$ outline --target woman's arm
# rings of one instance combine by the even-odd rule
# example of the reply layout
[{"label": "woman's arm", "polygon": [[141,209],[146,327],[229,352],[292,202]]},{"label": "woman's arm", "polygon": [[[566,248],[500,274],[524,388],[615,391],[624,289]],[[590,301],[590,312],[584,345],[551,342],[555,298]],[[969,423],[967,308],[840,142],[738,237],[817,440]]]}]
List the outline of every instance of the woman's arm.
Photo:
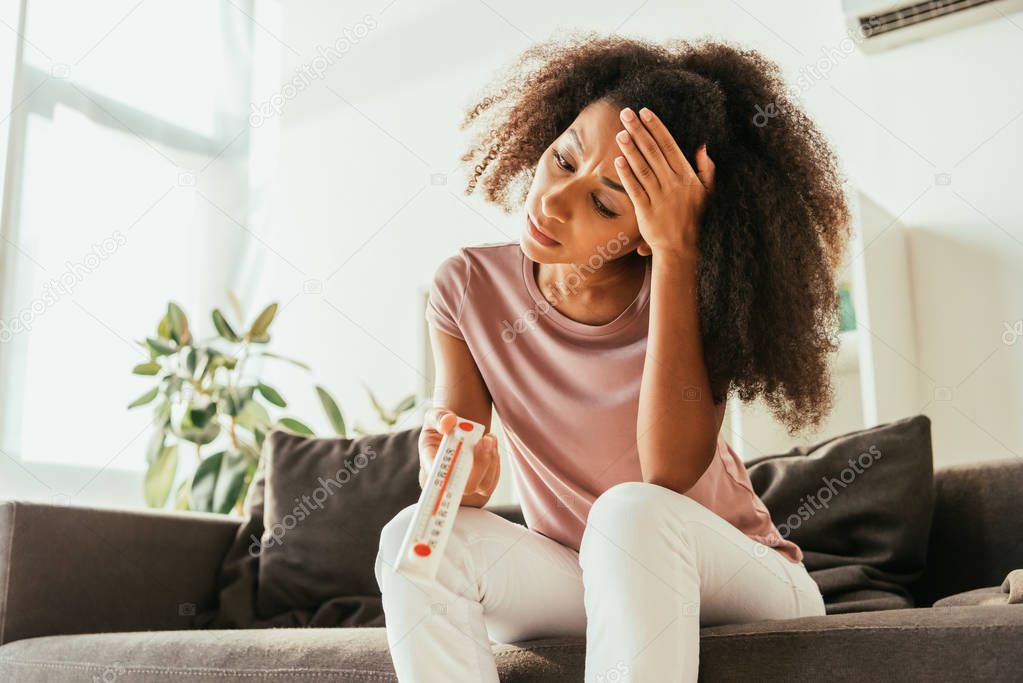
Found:
[{"label": "woman's arm", "polygon": [[637,442],[644,480],[683,493],[701,477],[713,457],[724,412],[724,403],[714,404],[704,363],[698,316],[696,257],[687,253],[654,250],[652,254],[652,274],[648,339],[640,395],[637,428]]},{"label": "woman's arm", "polygon": [[641,108],[639,117],[627,107],[619,113],[625,129],[616,136],[623,155],[615,159],[616,168],[635,209],[641,240],[638,252],[652,257],[652,275],[648,337],[637,421],[637,444],[644,480],[684,493],[701,477],[714,455],[724,407],[714,405],[702,351],[697,292],[698,234],[708,195],[713,188],[714,164],[703,144],[695,153],[697,169],[693,169],[670,132],[653,112]]},{"label": "woman's arm", "polygon": [[[434,406],[446,408],[457,415],[482,424],[486,435],[491,431],[492,399],[474,359],[467,345],[464,341],[430,326],[430,335],[434,356],[435,371]],[[483,507],[489,500],[497,485],[500,473],[499,460],[495,459],[483,477],[477,493],[467,493],[460,505]],[[421,471],[421,485],[423,475]]]}]

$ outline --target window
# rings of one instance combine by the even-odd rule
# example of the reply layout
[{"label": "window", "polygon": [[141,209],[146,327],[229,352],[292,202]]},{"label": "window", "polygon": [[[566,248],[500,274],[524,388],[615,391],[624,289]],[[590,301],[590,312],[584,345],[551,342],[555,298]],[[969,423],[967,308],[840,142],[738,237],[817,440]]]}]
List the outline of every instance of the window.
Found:
[{"label": "window", "polygon": [[[259,0],[75,3],[27,0],[15,70],[3,222],[0,318],[0,447],[10,457],[30,462],[56,462],[96,468],[144,469],[143,451],[149,430],[148,412],[127,413],[126,406],[144,388],[129,370],[146,356],[133,341],[151,333],[169,299],[180,302],[189,311],[206,311],[233,281],[248,234],[235,221],[245,223],[252,204],[252,134],[248,121],[253,83],[266,36],[258,35]],[[144,286],[146,297],[131,296]]]}]

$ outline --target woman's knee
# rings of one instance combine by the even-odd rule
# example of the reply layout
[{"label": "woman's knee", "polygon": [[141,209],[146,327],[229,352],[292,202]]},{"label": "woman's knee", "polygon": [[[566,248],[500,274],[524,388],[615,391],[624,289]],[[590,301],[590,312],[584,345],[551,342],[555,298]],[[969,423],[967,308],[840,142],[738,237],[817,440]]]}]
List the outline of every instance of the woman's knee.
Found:
[{"label": "woman's knee", "polygon": [[378,541],[378,550],[374,570],[379,587],[383,590],[382,573],[384,567],[392,568],[408,528],[414,515],[416,504],[412,504],[403,508],[397,513],[382,527]]},{"label": "woman's knee", "polygon": [[[448,543],[456,545],[469,540],[484,531],[487,524],[492,522],[496,514],[486,509],[467,506],[462,506],[457,509]],[[379,547],[397,552],[406,535],[409,526],[412,522],[417,504],[411,504],[401,510],[385,524],[381,531],[379,541]]]},{"label": "woman's knee", "polygon": [[640,481],[630,481],[617,484],[604,491],[591,506],[580,545],[580,560],[585,553],[585,548],[596,542],[610,542],[623,549],[633,544],[646,547],[650,533],[656,533],[662,524],[672,524],[678,527],[676,531],[683,536],[686,532],[685,525],[677,522],[690,516],[699,516],[701,505],[688,497],[659,485]]},{"label": "woman's knee", "polygon": [[662,515],[665,510],[664,502],[666,495],[674,493],[658,485],[639,481],[630,481],[616,484],[600,494],[591,506],[586,525],[591,525],[597,529],[610,531],[617,529],[627,532],[631,527],[648,522],[650,518]]},{"label": "woman's knee", "polygon": [[[459,569],[469,561],[467,555],[474,550],[471,541],[486,531],[487,525],[494,522],[495,513],[481,508],[463,506],[458,508],[446,545],[444,555],[452,562],[442,562],[438,568],[438,576],[453,567]],[[402,509],[384,525],[380,534],[376,567],[378,584],[381,580],[380,573],[384,566],[393,567],[415,513],[416,503]]]}]

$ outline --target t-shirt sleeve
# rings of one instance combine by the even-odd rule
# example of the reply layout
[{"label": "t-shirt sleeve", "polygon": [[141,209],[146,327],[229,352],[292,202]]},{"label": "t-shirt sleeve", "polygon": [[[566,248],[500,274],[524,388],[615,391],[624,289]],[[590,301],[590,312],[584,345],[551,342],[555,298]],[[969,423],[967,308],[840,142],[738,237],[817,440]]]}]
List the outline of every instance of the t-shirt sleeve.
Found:
[{"label": "t-shirt sleeve", "polygon": [[460,316],[468,284],[469,264],[463,250],[447,258],[436,268],[426,307],[425,317],[428,323],[444,332],[464,341],[464,336],[461,330]]}]

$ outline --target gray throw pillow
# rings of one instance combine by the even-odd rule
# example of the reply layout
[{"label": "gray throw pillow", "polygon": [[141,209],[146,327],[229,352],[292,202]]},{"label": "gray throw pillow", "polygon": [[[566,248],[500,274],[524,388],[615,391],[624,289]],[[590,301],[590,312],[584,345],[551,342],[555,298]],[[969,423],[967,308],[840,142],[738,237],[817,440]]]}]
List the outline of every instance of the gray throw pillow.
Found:
[{"label": "gray throw pillow", "polygon": [[380,594],[373,570],[381,529],[400,509],[417,501],[420,493],[418,447],[420,426],[398,432],[370,435],[356,439],[306,437],[278,429],[268,434],[263,456],[266,460],[262,534],[258,573],[257,612],[263,618],[291,610],[315,610],[338,596],[370,596],[378,602]]},{"label": "gray throw pillow", "polygon": [[934,501],[933,466],[929,417],[919,415],[830,438],[811,446],[794,448],[783,454],[763,456],[745,463],[755,491],[762,498],[782,536],[798,544],[804,553],[804,563],[823,593],[828,614],[913,607],[913,600],[907,586],[919,579],[925,567]]}]

